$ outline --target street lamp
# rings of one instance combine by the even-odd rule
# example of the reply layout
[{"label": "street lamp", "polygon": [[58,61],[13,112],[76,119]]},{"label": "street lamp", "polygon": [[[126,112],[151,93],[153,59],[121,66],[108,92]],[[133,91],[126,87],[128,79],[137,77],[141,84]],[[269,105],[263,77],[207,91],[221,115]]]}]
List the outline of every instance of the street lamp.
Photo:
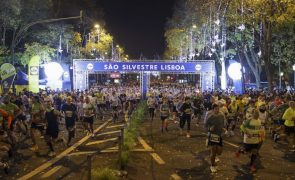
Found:
[{"label": "street lamp", "polygon": [[282,72],[280,72],[280,77],[279,81],[280,79],[279,83],[279,87],[281,90],[282,80],[282,76],[285,74]]},{"label": "street lamp", "polygon": [[94,28],[95,27],[97,29],[101,26],[99,24],[95,24]]},{"label": "street lamp", "polygon": [[293,79],[294,77],[294,82],[293,87],[295,90],[295,64],[292,66],[293,70],[293,77],[294,75]]}]

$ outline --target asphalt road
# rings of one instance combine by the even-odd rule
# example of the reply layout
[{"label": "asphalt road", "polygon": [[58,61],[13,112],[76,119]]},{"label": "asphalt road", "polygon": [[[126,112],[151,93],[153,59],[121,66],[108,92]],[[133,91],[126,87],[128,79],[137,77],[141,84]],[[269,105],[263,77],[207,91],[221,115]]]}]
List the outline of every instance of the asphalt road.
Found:
[{"label": "asphalt road", "polygon": [[[268,136],[260,151],[260,157],[257,162],[258,171],[253,174],[248,172],[245,166],[249,160],[248,156],[244,155],[239,158],[234,157],[234,153],[243,140],[237,129],[235,137],[224,137],[224,149],[218,164],[219,170],[215,175],[211,173],[209,167],[209,149],[205,146],[206,134],[201,125],[197,127],[194,121],[192,123],[191,138],[187,138],[179,135],[178,124],[171,121],[168,128],[168,132],[161,133],[160,128],[160,119],[157,117],[152,123],[147,116],[140,128],[139,134],[146,143],[145,147],[142,142],[137,142],[137,147],[142,148],[142,146],[147,150],[149,145],[153,150],[153,152],[148,152],[132,153],[131,160],[127,168],[128,174],[124,179],[135,179],[152,180],[173,179],[177,180],[182,179],[268,179],[295,179],[295,154],[288,151],[286,145],[275,143]],[[0,171],[0,179],[87,179],[89,167],[93,170],[104,167],[117,168],[116,165],[118,143],[117,138],[123,125],[122,123],[114,123],[107,121],[111,117],[107,117],[103,120],[95,120],[95,127],[97,134],[95,138],[87,137],[79,123],[78,122],[77,135],[74,146],[68,148],[62,143],[54,145],[58,155],[53,158],[47,156],[48,149],[44,139],[39,139],[38,142],[40,149],[39,153],[34,153],[28,149],[31,140],[27,139],[19,151],[19,157],[14,160],[9,176]],[[91,157],[91,166],[89,166],[88,156]]]},{"label": "asphalt road", "polygon": [[[29,149],[32,143],[29,137],[20,145],[15,158],[10,161],[11,167],[9,174],[7,175],[2,171],[0,171],[0,179],[70,179],[73,177],[79,177],[79,179],[87,179],[89,167],[96,168],[97,164],[93,164],[89,166],[87,158],[95,154],[99,154],[101,150],[117,147],[117,139],[123,124],[120,122],[112,123],[110,115],[106,115],[103,120],[94,120],[94,128],[97,132],[95,137],[86,136],[81,122],[77,122],[76,135],[71,147],[67,147],[64,142],[54,143],[54,148],[57,155],[54,157],[48,157],[48,147],[45,142],[44,138],[40,138],[40,133],[37,137],[37,143],[39,146],[39,152],[33,152]],[[60,137],[67,137],[66,133],[63,126],[61,126]],[[105,154],[101,156],[105,158]],[[91,161],[95,161],[92,158]]]},{"label": "asphalt road", "polygon": [[141,128],[141,135],[165,163],[166,164],[159,164],[148,154],[140,155],[134,154],[132,163],[130,165],[128,179],[173,179],[177,180],[182,179],[265,179],[295,179],[295,153],[287,151],[287,146],[279,143],[275,143],[271,140],[269,134],[260,151],[260,157],[257,161],[257,172],[253,174],[248,171],[246,165],[249,161],[248,155],[243,155],[239,158],[235,158],[234,154],[240,144],[241,145],[242,139],[237,128],[235,137],[224,137],[223,153],[220,157],[220,161],[218,165],[219,172],[213,175],[210,170],[209,149],[205,146],[206,134],[202,124],[197,127],[196,122],[192,122],[191,138],[179,135],[178,123],[170,122],[168,132],[161,133],[160,128],[160,119],[158,118],[152,122],[147,117]]}]

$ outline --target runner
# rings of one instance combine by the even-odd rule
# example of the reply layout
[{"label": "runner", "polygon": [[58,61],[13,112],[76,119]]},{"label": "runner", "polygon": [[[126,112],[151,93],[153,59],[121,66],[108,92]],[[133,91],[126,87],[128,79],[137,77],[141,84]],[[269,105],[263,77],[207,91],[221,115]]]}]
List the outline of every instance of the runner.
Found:
[{"label": "runner", "polygon": [[147,103],[149,110],[149,115],[152,121],[153,121],[154,117],[155,110],[156,106],[156,99],[154,95],[155,94],[151,94],[148,98]]},{"label": "runner", "polygon": [[239,109],[239,107],[237,103],[236,104],[236,100],[232,100],[232,101],[228,107],[228,111],[229,113],[227,117],[227,123],[226,130],[227,130],[225,134],[229,136],[234,136],[234,130],[236,125]]},{"label": "runner", "polygon": [[17,122],[17,121],[16,117],[20,115],[21,114],[21,110],[18,107],[18,106],[10,102],[11,99],[9,95],[5,95],[3,98],[3,103],[0,107],[3,110],[9,115],[7,116],[9,117],[5,118],[5,123],[7,123],[7,125],[5,125],[5,129],[6,131],[13,150],[17,150],[13,147],[15,147],[17,140],[17,139],[13,131],[14,131],[15,128],[14,128]]},{"label": "runner", "polygon": [[84,127],[87,131],[87,135],[91,134],[92,138],[93,137],[95,136],[93,128],[93,125],[95,113],[95,107],[94,105],[90,103],[90,98],[87,96],[85,99],[85,103],[83,105],[84,118],[83,121]]},{"label": "runner", "polygon": [[216,162],[217,158],[216,157],[221,155],[222,153],[222,146],[223,146],[221,134],[222,136],[222,133],[223,129],[224,131],[225,121],[226,123],[224,114],[220,112],[219,105],[215,104],[213,104],[212,109],[213,110],[209,112],[205,121],[205,127],[207,128],[208,132],[208,136],[207,143],[208,141],[208,146],[210,146],[211,152],[210,156],[211,164],[210,169],[212,173],[213,173],[217,172]]},{"label": "runner", "polygon": [[61,113],[54,108],[53,105],[52,101],[49,99],[45,99],[44,103],[46,104],[45,119],[47,125],[46,128],[45,136],[45,140],[49,148],[49,151],[48,156],[51,157],[56,155],[56,154],[53,147],[53,141],[56,140],[57,140],[59,132],[58,123],[59,125],[58,119],[59,117],[63,117]]},{"label": "runner", "polygon": [[285,133],[288,138],[289,146],[290,150],[293,151],[295,150],[295,122],[294,124],[295,118],[295,103],[294,101],[290,101],[289,104],[289,108],[285,111],[283,116],[282,119],[286,121],[284,122],[285,128]]},{"label": "runner", "polygon": [[30,149],[33,151],[38,151],[39,148],[36,142],[35,131],[38,130],[40,131],[41,136],[43,135],[45,127],[44,120],[43,122],[44,113],[45,111],[43,106],[40,101],[39,96],[35,96],[33,97],[32,106],[31,113],[30,113],[32,118],[31,121],[31,126],[30,133],[33,144],[33,145]]},{"label": "runner", "polygon": [[168,100],[165,96],[163,99],[163,102],[160,106],[160,111],[161,127],[161,131],[163,134],[165,128],[166,131],[168,131],[168,119],[170,111],[169,108]]},{"label": "runner", "polygon": [[187,123],[187,133],[186,137],[189,138],[190,138],[190,127],[192,112],[192,106],[191,104],[190,99],[191,98],[187,97],[186,96],[185,101],[182,105],[180,109],[181,114],[182,113],[180,121],[180,129],[181,127],[180,131],[181,131],[180,133],[182,134],[184,126],[185,126],[185,123]]},{"label": "runner", "polygon": [[201,96],[198,94],[194,99],[192,105],[193,111],[194,109],[193,118],[191,119],[196,119],[196,126],[199,126],[200,121],[203,114],[204,106],[204,104]]},{"label": "runner", "polygon": [[253,116],[251,120],[245,120],[241,126],[241,130],[243,131],[244,135],[244,139],[243,141],[244,145],[243,149],[239,149],[236,154],[237,157],[239,157],[241,152],[242,154],[245,150],[245,152],[249,152],[251,156],[250,155],[250,160],[249,167],[251,171],[252,172],[256,172],[255,159],[256,161],[257,157],[261,142],[262,142],[265,129],[264,131],[264,129],[261,121],[259,118],[259,111],[257,110],[255,110],[251,113],[253,113]]},{"label": "runner", "polygon": [[71,139],[75,137],[75,123],[77,119],[77,107],[72,103],[72,99],[71,97],[67,97],[66,104],[65,103],[62,107],[62,112],[64,113],[65,119],[66,128],[68,132],[68,137],[67,146],[70,146],[71,140]]},{"label": "runner", "polygon": [[112,114],[113,122],[115,123],[118,119],[119,112],[118,114],[119,108],[118,109],[119,103],[119,98],[115,91],[113,91],[112,96],[111,94],[110,101],[112,110]]},{"label": "runner", "polygon": [[104,117],[103,115],[103,112],[105,99],[104,95],[99,90],[96,94],[96,101],[98,114],[100,117],[102,121]]}]

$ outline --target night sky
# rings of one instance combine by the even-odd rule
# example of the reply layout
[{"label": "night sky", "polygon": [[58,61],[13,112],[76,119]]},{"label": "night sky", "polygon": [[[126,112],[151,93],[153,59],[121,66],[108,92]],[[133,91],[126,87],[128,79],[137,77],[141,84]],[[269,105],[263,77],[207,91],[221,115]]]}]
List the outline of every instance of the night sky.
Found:
[{"label": "night sky", "polygon": [[97,0],[97,6],[101,7],[104,11],[104,18],[106,25],[107,30],[113,35],[115,39],[119,44],[123,46],[127,54],[129,54],[131,58],[135,59],[139,58],[142,52],[143,56],[149,59],[153,59],[155,54],[161,55],[163,54],[165,47],[164,31],[165,25],[167,18],[171,17],[173,12],[174,0]]}]

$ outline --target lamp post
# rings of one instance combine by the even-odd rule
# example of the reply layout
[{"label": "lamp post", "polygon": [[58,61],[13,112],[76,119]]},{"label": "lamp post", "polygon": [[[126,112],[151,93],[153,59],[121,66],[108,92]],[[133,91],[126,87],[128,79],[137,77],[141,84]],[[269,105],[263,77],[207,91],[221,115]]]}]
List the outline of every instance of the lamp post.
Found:
[{"label": "lamp post", "polygon": [[98,38],[97,42],[99,43],[99,37],[100,39],[99,35],[99,31],[100,25],[99,24],[95,24],[94,26],[96,30],[97,34],[97,40]]},{"label": "lamp post", "polygon": [[293,70],[293,83],[294,81],[293,86],[294,90],[295,88],[295,64],[292,66]]},{"label": "lamp post", "polygon": [[285,74],[282,72],[280,72],[279,86],[279,89],[283,88],[282,87],[282,76]]}]

